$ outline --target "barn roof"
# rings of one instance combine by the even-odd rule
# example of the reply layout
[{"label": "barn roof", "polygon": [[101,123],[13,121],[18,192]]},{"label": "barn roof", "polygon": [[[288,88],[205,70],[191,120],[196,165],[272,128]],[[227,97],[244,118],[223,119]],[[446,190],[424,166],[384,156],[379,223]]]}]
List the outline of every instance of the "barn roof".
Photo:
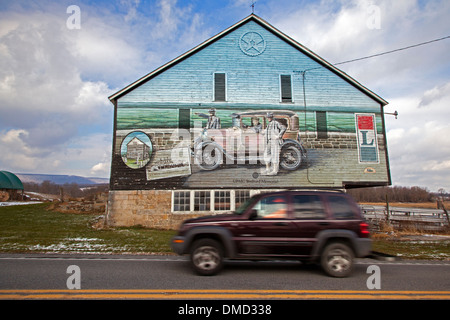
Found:
[{"label": "barn roof", "polygon": [[0,189],[10,189],[23,190],[24,188],[22,183],[20,179],[14,174],[10,172],[4,171],[0,171]]},{"label": "barn roof", "polygon": [[290,44],[309,57],[336,74],[384,106],[388,104],[388,102],[364,86],[344,72],[334,66],[309,49],[277,29],[267,22],[255,14],[251,14],[235,24],[183,54],[132,83],[109,97],[109,101],[114,101],[161,73],[199,51],[233,31],[249,21],[254,21],[263,27],[267,29],[285,41]]}]

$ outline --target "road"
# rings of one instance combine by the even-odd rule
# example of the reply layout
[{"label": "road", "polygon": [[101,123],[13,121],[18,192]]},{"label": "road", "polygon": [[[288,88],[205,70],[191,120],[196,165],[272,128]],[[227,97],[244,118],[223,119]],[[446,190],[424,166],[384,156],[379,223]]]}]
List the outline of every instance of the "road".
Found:
[{"label": "road", "polygon": [[[357,299],[450,299],[450,261],[395,261],[391,262],[368,259],[359,259],[351,277],[343,279],[326,277],[319,268],[294,262],[228,262],[225,268],[219,275],[212,277],[202,277],[193,274],[185,257],[173,256],[127,255],[78,255],[0,254],[0,299],[177,299]],[[379,269],[375,271],[368,267],[376,265]],[[375,282],[379,288],[374,287]]]}]

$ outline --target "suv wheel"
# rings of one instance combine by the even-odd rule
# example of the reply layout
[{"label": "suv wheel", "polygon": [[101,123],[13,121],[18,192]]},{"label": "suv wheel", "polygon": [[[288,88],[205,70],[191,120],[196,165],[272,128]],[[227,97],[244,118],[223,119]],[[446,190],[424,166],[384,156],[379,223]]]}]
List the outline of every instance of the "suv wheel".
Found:
[{"label": "suv wheel", "polygon": [[217,241],[210,239],[201,239],[194,242],[190,255],[191,263],[193,268],[198,274],[203,275],[213,275],[219,272],[223,265],[223,250],[221,245]]},{"label": "suv wheel", "polygon": [[354,255],[351,248],[345,244],[336,242],[327,245],[324,250],[321,256],[321,265],[324,271],[329,275],[335,277],[346,277],[352,272],[353,266],[353,259]]}]

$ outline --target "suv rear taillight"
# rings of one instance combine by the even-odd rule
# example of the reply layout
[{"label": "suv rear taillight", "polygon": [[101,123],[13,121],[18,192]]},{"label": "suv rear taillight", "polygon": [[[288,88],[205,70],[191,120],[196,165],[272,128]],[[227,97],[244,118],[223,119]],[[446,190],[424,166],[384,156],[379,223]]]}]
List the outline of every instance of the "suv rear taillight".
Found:
[{"label": "suv rear taillight", "polygon": [[370,236],[369,225],[365,222],[361,222],[360,225],[360,237],[365,238],[369,238]]}]

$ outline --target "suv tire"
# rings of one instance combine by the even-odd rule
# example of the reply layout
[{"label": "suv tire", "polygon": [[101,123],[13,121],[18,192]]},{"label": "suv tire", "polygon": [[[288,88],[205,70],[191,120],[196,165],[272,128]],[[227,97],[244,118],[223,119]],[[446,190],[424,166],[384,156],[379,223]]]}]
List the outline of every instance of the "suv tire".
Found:
[{"label": "suv tire", "polygon": [[352,273],[353,267],[353,263],[354,255],[352,249],[347,245],[343,243],[339,242],[334,242],[327,245],[323,251],[320,260],[322,269],[329,275],[333,277],[346,277]]},{"label": "suv tire", "polygon": [[197,274],[206,276],[213,275],[217,273],[222,269],[223,265],[224,255],[223,253],[224,251],[220,243],[215,240],[206,238],[195,241],[191,249],[190,256],[192,266],[194,270]]}]

